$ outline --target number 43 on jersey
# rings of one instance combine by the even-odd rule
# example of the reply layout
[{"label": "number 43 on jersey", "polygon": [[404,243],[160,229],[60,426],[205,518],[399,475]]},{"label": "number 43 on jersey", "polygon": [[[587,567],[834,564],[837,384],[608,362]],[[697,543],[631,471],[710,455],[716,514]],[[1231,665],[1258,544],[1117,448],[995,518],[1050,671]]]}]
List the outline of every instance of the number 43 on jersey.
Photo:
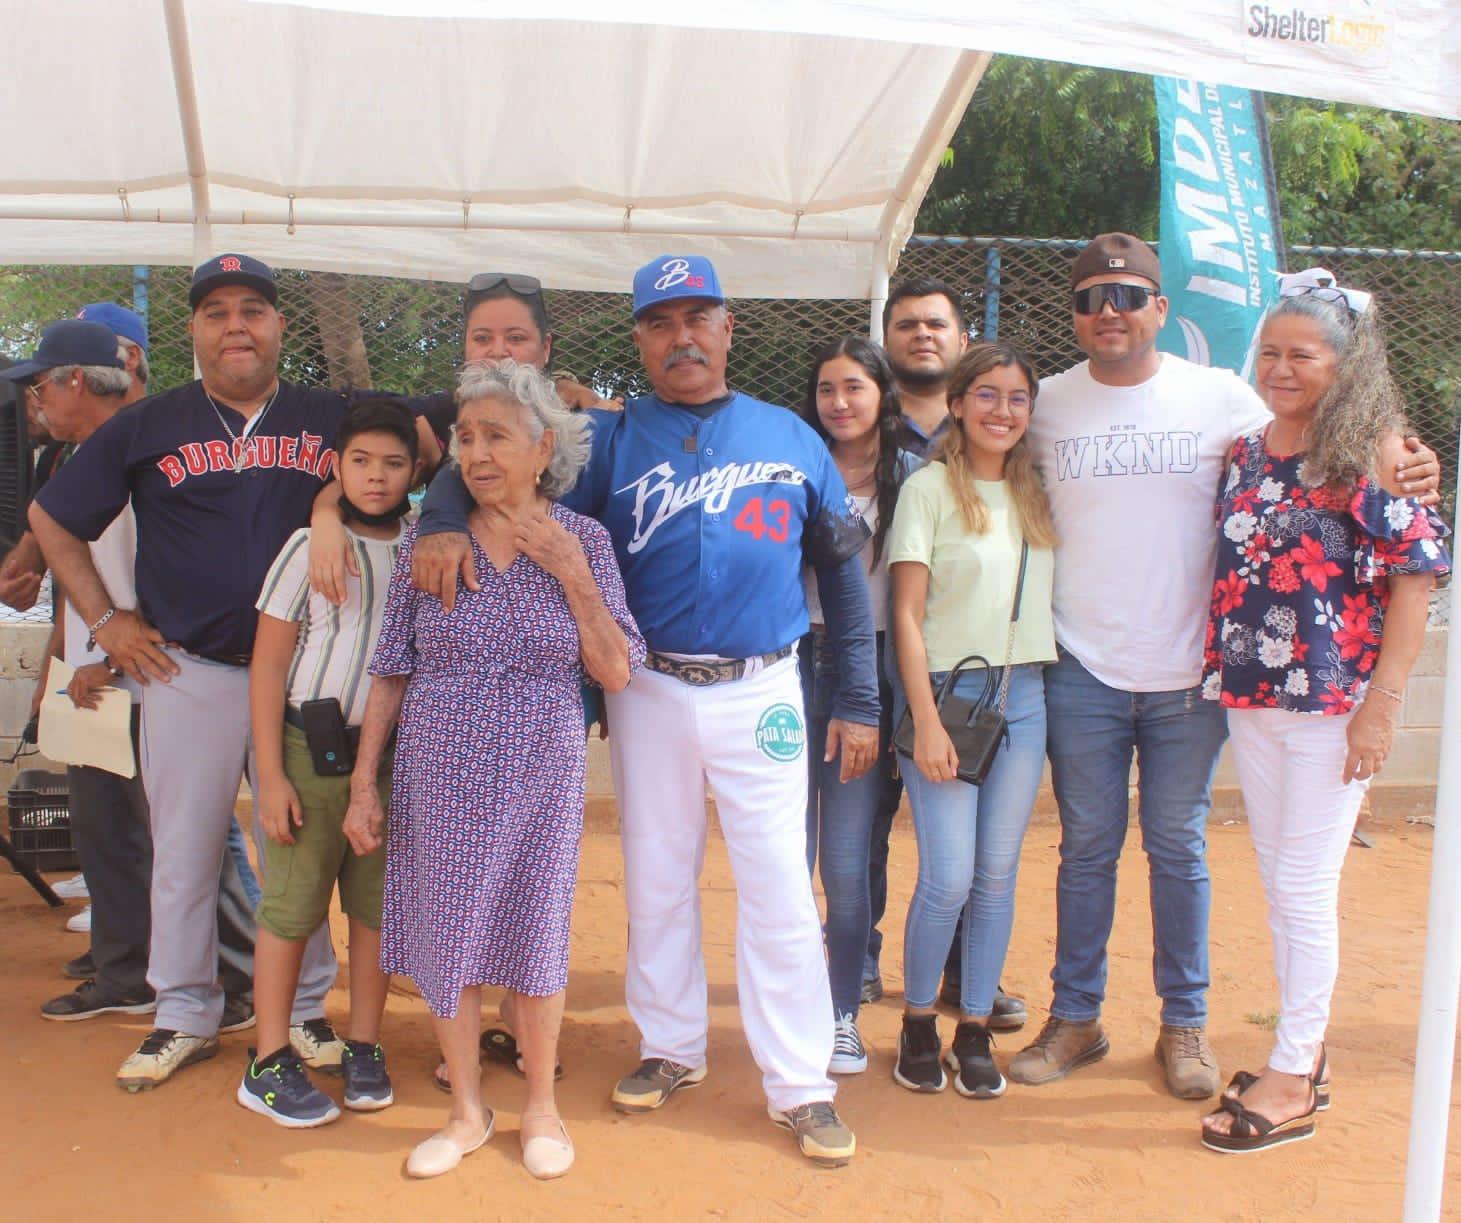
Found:
[{"label": "number 43 on jersey", "polygon": [[774,542],[784,542],[788,539],[791,511],[790,503],[782,498],[763,502],[763,498],[758,496],[749,499],[734,520],[733,525],[737,530],[750,534],[754,539],[768,538]]}]

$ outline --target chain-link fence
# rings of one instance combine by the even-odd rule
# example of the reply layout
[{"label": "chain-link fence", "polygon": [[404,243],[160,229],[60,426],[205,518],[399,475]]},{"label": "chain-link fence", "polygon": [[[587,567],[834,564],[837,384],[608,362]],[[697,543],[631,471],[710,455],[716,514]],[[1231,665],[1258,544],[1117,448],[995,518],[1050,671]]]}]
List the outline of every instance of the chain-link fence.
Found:
[{"label": "chain-link fence", "polygon": [[[290,380],[424,393],[449,387],[461,350],[461,285],[281,270],[281,309],[289,318],[281,372]],[[1294,264],[1322,262],[1347,282],[1377,294],[1387,325],[1393,369],[1405,393],[1416,429],[1442,455],[1448,509],[1457,472],[1457,418],[1461,405],[1461,252],[1425,252],[1296,247],[1290,252]],[[1064,240],[914,238],[903,255],[896,274],[937,276],[961,292],[973,332],[1008,339],[1027,349],[1042,373],[1062,369],[1081,359],[1070,328],[1067,274],[1081,244]],[[0,357],[29,353],[41,327],[88,302],[108,299],[132,306],[148,316],[153,387],[172,386],[192,378],[186,269],[66,266],[0,268]],[[867,329],[868,306],[857,300],[738,300],[734,304],[738,323],[730,373],[735,386],[768,401],[796,405],[803,397],[810,353],[833,338]],[[557,291],[547,294],[558,337],[553,363],[608,396],[647,389],[629,335],[629,295]]]}]

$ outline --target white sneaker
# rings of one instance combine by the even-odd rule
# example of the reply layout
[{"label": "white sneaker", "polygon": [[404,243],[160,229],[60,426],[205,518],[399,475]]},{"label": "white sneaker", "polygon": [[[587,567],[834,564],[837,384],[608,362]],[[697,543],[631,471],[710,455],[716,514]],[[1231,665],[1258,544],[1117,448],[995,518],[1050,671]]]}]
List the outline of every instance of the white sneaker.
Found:
[{"label": "white sneaker", "polygon": [[83,875],[78,874],[70,878],[51,884],[52,891],[59,897],[63,899],[71,899],[84,900],[89,898],[89,890]]},{"label": "white sneaker", "polygon": [[295,1052],[304,1064],[314,1070],[337,1075],[342,1073],[342,1062],[345,1046],[327,1018],[322,1017],[291,1026],[289,1032],[290,1042]]},{"label": "white sneaker", "polygon": [[152,1088],[167,1080],[178,1070],[186,1066],[215,1056],[220,1049],[217,1037],[201,1037],[165,1029],[154,1029],[120,1067],[116,1077],[118,1085],[131,1093]]},{"label": "white sneaker", "polygon": [[851,1014],[844,1014],[836,1020],[833,1054],[828,1069],[831,1074],[853,1074],[865,1071],[868,1065],[868,1058],[854,1018]]},{"label": "white sneaker", "polygon": [[68,931],[76,933],[89,933],[91,929],[92,907],[88,905],[67,920],[65,927]]}]

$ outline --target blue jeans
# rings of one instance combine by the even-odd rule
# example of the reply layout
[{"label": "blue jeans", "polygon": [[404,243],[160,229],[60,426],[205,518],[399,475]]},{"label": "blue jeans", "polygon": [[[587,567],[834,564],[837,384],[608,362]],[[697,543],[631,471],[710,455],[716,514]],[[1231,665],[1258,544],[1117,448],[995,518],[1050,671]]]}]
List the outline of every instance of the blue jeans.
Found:
[{"label": "blue jeans", "polygon": [[[905,930],[905,1001],[911,1008],[933,1006],[959,914],[965,912],[962,945],[961,1009],[966,1014],[988,1016],[1012,932],[1019,855],[1041,779],[1046,740],[1043,664],[1013,666],[1006,708],[1010,739],[999,751],[984,783],[977,787],[961,781],[931,783],[908,757],[901,762],[911,804],[919,854],[918,876]],[[975,698],[984,686],[984,671],[962,674],[954,687],[957,695]],[[936,688],[944,679],[943,672],[930,677]]]},{"label": "blue jeans", "polygon": [[824,763],[826,732],[839,680],[836,655],[823,631],[805,637],[802,657],[808,728],[809,783],[807,817],[808,871],[814,868],[820,850],[820,870],[826,904],[825,937],[834,1014],[856,1016],[869,960],[875,976],[882,934],[875,927],[886,905],[887,837],[903,791],[890,749],[891,701],[882,677],[885,634],[877,634],[881,713],[878,759],[865,775],[847,783],[840,782],[840,757]]},{"label": "blue jeans", "polygon": [[227,845],[228,851],[233,860],[252,909],[257,909],[261,896],[261,888],[249,858],[242,828],[235,816],[229,831]]},{"label": "blue jeans", "polygon": [[1139,768],[1139,817],[1150,876],[1150,903],[1154,937],[1153,982],[1162,1002],[1161,1022],[1177,1026],[1204,1026],[1209,979],[1208,930],[1210,891],[1205,835],[1213,775],[1226,731],[1225,711],[1214,702],[1202,700],[1199,688],[1149,693],[1121,691],[1104,685],[1063,649],[1046,676],[1051,774],[1062,826],[1057,891],[1057,937],[1052,1016],[1081,1022],[1099,1017],[1107,980],[1107,947],[1114,919],[1117,867],[1129,823],[1129,777],[1134,752]]}]

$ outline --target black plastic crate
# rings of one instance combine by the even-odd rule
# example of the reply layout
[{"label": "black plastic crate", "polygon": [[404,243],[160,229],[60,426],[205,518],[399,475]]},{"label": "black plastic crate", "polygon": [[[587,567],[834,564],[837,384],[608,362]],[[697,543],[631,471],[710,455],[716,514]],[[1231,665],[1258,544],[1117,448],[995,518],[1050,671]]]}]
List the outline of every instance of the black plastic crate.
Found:
[{"label": "black plastic crate", "polygon": [[78,861],[72,838],[68,780],[65,774],[30,768],[19,773],[8,792],[9,839],[16,854],[40,872],[76,869]]}]

